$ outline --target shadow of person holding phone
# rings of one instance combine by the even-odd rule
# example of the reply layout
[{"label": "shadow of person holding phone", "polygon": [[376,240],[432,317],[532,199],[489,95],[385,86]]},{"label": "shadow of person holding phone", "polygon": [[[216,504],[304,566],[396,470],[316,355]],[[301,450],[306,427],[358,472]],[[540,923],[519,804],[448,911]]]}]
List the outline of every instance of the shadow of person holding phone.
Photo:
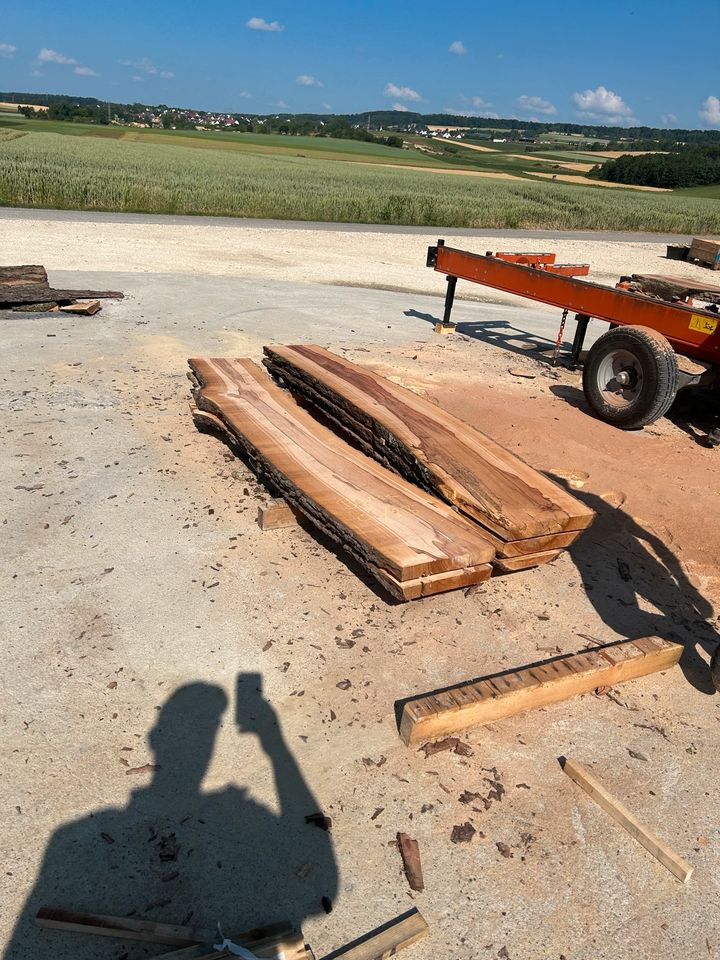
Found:
[{"label": "shadow of person holding phone", "polygon": [[166,952],[163,947],[40,930],[34,923],[39,907],[159,921],[214,931],[219,922],[226,937],[255,926],[287,921],[297,926],[307,918],[329,909],[337,891],[338,875],[330,832],[305,819],[321,810],[284,739],[275,711],[262,694],[259,674],[238,675],[235,721],[241,735],[255,735],[273,770],[278,812],[252,798],[252,785],[227,784],[218,790],[202,790],[228,700],[223,688],[197,681],[177,689],[163,705],[148,739],[154,754],[151,783],[132,792],[127,807],[99,809],[58,829],[48,843],[40,872],[3,957],[9,960],[53,956],[54,960],[78,960],[86,955],[99,958],[140,957]]}]

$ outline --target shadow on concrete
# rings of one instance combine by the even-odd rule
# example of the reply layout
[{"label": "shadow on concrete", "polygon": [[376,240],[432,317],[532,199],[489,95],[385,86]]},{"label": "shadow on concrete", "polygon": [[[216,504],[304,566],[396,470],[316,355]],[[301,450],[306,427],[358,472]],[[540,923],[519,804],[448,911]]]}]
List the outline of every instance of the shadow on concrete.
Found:
[{"label": "shadow on concrete", "polygon": [[[504,320],[460,322],[456,324],[456,331],[461,334],[518,355],[531,355],[533,359],[550,363],[555,346],[554,341],[523,330]],[[405,316],[420,319],[434,325],[440,321],[440,317],[410,309],[403,312]],[[561,358],[567,360],[567,352],[572,344],[563,340]]]},{"label": "shadow on concrete", "polygon": [[[34,918],[40,907],[150,920],[215,931],[219,921],[226,937],[253,927],[289,920],[293,925],[330,909],[337,890],[338,874],[330,833],[305,820],[321,810],[284,739],[275,711],[262,694],[259,674],[238,675],[234,717],[238,735],[255,737],[273,773],[277,798],[277,813],[252,798],[252,782],[242,785],[242,766],[235,771],[238,782],[213,790],[201,789],[229,701],[223,688],[197,681],[180,688],[164,703],[149,734],[155,768],[138,776],[151,781],[133,791],[125,808],[102,807],[59,828],[49,840],[34,889],[28,898],[4,957],[8,960],[100,958],[141,957],[173,949],[36,928]],[[112,760],[121,779],[136,762],[137,740],[129,734],[118,748],[129,769]],[[99,793],[99,788],[88,784],[88,792]]]},{"label": "shadow on concrete", "polygon": [[707,662],[699,655],[699,648],[710,656],[720,642],[720,636],[708,621],[714,614],[712,605],[689,580],[679,560],[666,541],[644,527],[626,512],[607,503],[600,496],[570,488],[562,479],[548,474],[575,497],[593,509],[597,515],[593,524],[567,549],[581,577],[586,594],[599,616],[611,631],[629,639],[652,635],[682,643],[685,648],[680,664],[686,679],[699,691],[708,695],[716,693]]}]

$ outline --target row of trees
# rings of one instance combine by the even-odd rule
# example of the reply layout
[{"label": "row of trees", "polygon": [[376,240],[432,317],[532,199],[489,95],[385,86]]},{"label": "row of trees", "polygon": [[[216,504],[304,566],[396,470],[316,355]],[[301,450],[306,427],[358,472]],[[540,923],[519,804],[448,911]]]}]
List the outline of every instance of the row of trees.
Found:
[{"label": "row of trees", "polygon": [[600,180],[645,186],[669,188],[679,188],[720,184],[720,146],[709,145],[682,149],[665,154],[649,154],[641,156],[624,156],[593,168],[588,176]]}]

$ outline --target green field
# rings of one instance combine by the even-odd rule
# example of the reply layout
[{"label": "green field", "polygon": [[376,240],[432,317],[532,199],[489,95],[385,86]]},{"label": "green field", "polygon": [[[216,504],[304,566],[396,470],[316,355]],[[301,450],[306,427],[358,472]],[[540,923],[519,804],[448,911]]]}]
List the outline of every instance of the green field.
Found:
[{"label": "green field", "polygon": [[[499,180],[459,174],[462,168],[478,170],[488,157],[493,163],[509,163],[512,158],[464,150],[462,160],[421,156],[420,151],[407,151],[362,142],[313,138],[149,130],[121,127],[100,127],[2,118],[0,122],[0,204],[27,207],[215,215],[279,219],[469,227],[632,230],[687,233],[720,233],[720,203],[712,197],[614,190],[535,180]],[[26,134],[9,140],[1,131]],[[402,164],[428,168],[421,170],[403,169]],[[459,171],[453,175],[443,174],[442,167]]]}]

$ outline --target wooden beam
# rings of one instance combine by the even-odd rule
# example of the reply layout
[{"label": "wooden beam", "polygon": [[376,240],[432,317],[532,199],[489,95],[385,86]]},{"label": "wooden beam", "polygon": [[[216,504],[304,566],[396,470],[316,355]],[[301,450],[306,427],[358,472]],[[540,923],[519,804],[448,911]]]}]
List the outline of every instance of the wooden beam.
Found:
[{"label": "wooden beam", "polygon": [[413,944],[429,935],[428,925],[418,910],[413,909],[328,955],[322,960],[384,960],[393,956],[400,950]]},{"label": "wooden beam", "polygon": [[[337,430],[374,458],[459,510],[493,535],[498,557],[537,554],[537,563],[546,560],[548,551],[566,546],[593,520],[594,512],[549,478],[476,429],[414,393],[317,345],[266,346],[264,363],[280,383],[320,410]],[[505,543],[513,544],[506,552]]]},{"label": "wooden beam", "polygon": [[620,801],[613,797],[591,773],[579,763],[571,759],[565,759],[562,765],[565,773],[587,792],[590,797],[675,876],[684,883],[688,882],[694,869],[690,864],[672,850],[645,826],[638,821],[635,817]]},{"label": "wooden beam", "polygon": [[258,524],[263,531],[298,526],[298,515],[296,510],[283,500],[274,499],[265,504],[261,505],[258,509]]},{"label": "wooden beam", "polygon": [[[304,942],[304,936],[301,929],[294,930],[286,925],[279,925],[281,929],[266,936],[252,936],[257,933],[262,934],[262,930],[246,932],[229,936],[228,939],[234,944],[244,947],[260,960],[312,960],[312,953]],[[232,952],[227,948],[220,951],[215,950],[215,945],[222,941],[218,935],[212,941],[161,954],[156,960],[218,960],[218,958],[233,957]]]},{"label": "wooden beam", "polygon": [[623,641],[573,655],[567,655],[467,682],[406,701],[403,706],[400,725],[400,735],[406,744],[434,739],[478,725],[495,721],[526,711],[562,701],[602,686],[608,686],[670,668],[679,661],[683,646],[655,636],[631,641]]},{"label": "wooden beam", "polygon": [[355,450],[309,414],[250,360],[195,359],[188,361],[201,387],[195,391],[196,406],[221,421],[252,468],[268,480],[269,486],[356,559],[391,594],[402,601],[484,581],[490,575],[494,549],[475,526],[447,505]]}]

